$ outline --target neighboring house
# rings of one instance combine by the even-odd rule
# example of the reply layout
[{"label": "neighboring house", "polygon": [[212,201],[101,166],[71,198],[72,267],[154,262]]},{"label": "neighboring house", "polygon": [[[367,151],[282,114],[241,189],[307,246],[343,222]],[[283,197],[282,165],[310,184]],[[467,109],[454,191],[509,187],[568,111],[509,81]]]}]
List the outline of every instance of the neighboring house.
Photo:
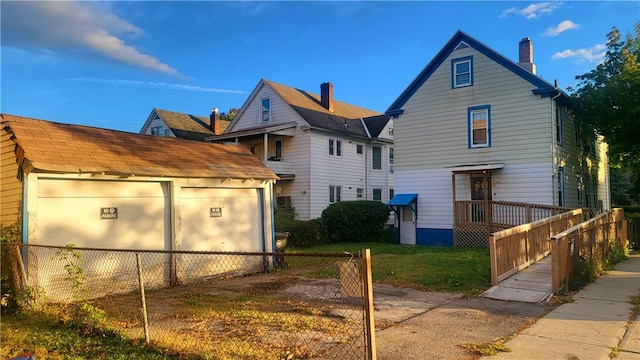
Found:
[{"label": "neighboring house", "polygon": [[[488,233],[545,216],[563,209],[583,207],[607,210],[610,206],[609,175],[605,144],[593,137],[582,138],[572,115],[570,98],[555,85],[536,75],[531,41],[526,37],[519,43],[519,62],[515,63],[459,30],[454,35],[391,105],[385,114],[395,117],[395,185],[397,198],[388,203],[401,215],[398,222],[400,243],[473,246],[486,245]],[[479,235],[474,240],[473,226],[477,226]],[[540,204],[545,206],[534,207],[524,204]]]},{"label": "neighboring house", "polygon": [[232,142],[245,146],[279,176],[274,188],[277,205],[294,210],[298,219],[306,220],[320,217],[323,210],[332,202],[352,200],[367,200],[386,201],[393,196],[393,123],[390,117],[377,112],[334,100],[332,83],[321,84],[321,94],[318,95],[263,79],[257,85],[223,135],[208,137],[209,142]]},{"label": "neighboring house", "polygon": [[[274,239],[272,207],[272,187],[277,176],[245,149],[234,146],[143,135],[83,126],[63,124],[5,114],[1,114],[2,142],[2,227],[18,222],[22,230],[22,242],[30,244],[66,246],[69,242],[81,247],[119,249],[268,252],[273,250]],[[158,280],[176,279],[180,281],[206,270],[206,259],[199,263],[178,262],[172,265],[167,257],[157,256],[146,260],[160,262]],[[100,264],[109,263],[109,252],[85,260],[85,274],[102,272]],[[44,287],[53,275],[41,273],[32,277]],[[39,259],[38,271],[45,271],[43,262],[52,261],[50,255]],[[259,263],[256,270],[265,264]]]},{"label": "neighboring house", "polygon": [[225,121],[220,119],[217,109],[213,109],[209,118],[165,110],[154,108],[139,133],[144,134],[158,136],[165,136],[174,137],[191,140],[198,140],[202,141],[205,137],[223,133],[229,124],[229,121]]}]

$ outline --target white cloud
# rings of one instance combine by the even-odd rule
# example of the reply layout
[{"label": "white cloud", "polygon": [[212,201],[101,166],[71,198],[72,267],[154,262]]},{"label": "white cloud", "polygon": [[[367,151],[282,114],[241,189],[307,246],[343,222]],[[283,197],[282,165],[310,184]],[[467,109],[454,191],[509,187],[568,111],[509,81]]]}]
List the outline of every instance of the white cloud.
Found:
[{"label": "white cloud", "polygon": [[247,94],[248,92],[240,90],[214,88],[191,85],[160,82],[152,82],[135,80],[119,79],[113,79],[91,78],[79,77],[77,78],[70,78],[64,79],[70,81],[76,81],[94,83],[141,86],[166,88],[170,89],[191,91],[208,92],[234,94]]},{"label": "white cloud", "polygon": [[556,36],[565,31],[570,30],[576,30],[580,28],[581,27],[577,24],[569,20],[565,20],[561,22],[555,27],[551,27],[546,30],[543,35],[550,36]]},{"label": "white cloud", "polygon": [[547,15],[551,13],[561,6],[562,3],[554,1],[555,2],[540,2],[532,3],[527,6],[523,8],[512,7],[503,11],[500,17],[506,17],[513,14],[519,15],[523,16],[528,19],[533,19],[541,15]]},{"label": "white cloud", "polygon": [[49,1],[4,1],[2,5],[2,21],[3,44],[21,48],[29,48],[59,52],[73,53],[87,51],[119,62],[176,76],[183,77],[178,71],[153,56],[143,53],[134,47],[125,43],[123,36],[135,37],[143,34],[141,29],[112,13],[103,4],[92,2]]},{"label": "white cloud", "polygon": [[606,53],[606,44],[596,44],[590,48],[573,50],[569,49],[556,53],[552,55],[552,59],[562,59],[575,58],[578,63],[591,62],[597,63],[601,62],[604,58]]}]

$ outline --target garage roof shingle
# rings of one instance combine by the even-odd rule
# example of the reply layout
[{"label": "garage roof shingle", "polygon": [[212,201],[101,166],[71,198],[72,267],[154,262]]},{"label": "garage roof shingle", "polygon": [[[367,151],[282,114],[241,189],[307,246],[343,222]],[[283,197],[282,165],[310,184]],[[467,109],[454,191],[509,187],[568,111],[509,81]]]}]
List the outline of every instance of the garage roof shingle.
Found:
[{"label": "garage roof shingle", "polygon": [[15,144],[16,161],[25,172],[94,173],[147,176],[219,178],[252,179],[277,179],[276,175],[257,158],[246,149],[237,146],[217,144],[164,137],[144,135],[85,126],[58,123],[6,114],[0,114],[0,127],[8,133],[12,134],[12,140]]}]

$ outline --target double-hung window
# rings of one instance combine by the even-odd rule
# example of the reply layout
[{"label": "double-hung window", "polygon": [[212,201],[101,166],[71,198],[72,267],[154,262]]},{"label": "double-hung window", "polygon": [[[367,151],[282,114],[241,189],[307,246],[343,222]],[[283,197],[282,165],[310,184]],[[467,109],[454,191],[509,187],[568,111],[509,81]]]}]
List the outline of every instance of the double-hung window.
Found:
[{"label": "double-hung window", "polygon": [[378,188],[374,188],[373,190],[372,188],[372,200],[375,201],[382,201],[382,189]]},{"label": "double-hung window", "polygon": [[357,188],[356,191],[356,197],[357,199],[361,199],[363,198],[364,190],[363,188]]},{"label": "double-hung window", "polygon": [[456,88],[469,86],[473,85],[473,56],[470,56],[451,60],[452,74],[451,73],[452,81],[452,88]]},{"label": "double-hung window", "polygon": [[373,146],[375,147],[372,147],[372,169],[377,170],[381,170],[382,168],[382,148],[377,146]]},{"label": "double-hung window", "polygon": [[556,140],[558,145],[563,145],[563,138],[562,133],[563,131],[562,110],[560,106],[556,107]]},{"label": "double-hung window", "polygon": [[565,182],[564,175],[564,171],[563,167],[559,167],[558,170],[557,176],[558,206],[565,206],[564,189]]},{"label": "double-hung window", "polygon": [[152,127],[151,130],[151,135],[158,136],[159,136],[163,133],[162,132],[163,127],[162,126],[158,126],[156,127]]},{"label": "double-hung window", "polygon": [[341,201],[341,186],[330,185],[329,188],[329,202],[332,203]]},{"label": "double-hung window", "polygon": [[342,141],[338,139],[329,139],[328,147],[329,155],[332,156],[341,156],[341,149]]},{"label": "double-hung window", "polygon": [[469,134],[469,148],[484,147],[488,147],[491,145],[490,138],[490,106],[488,105],[473,107],[468,108]]},{"label": "double-hung window", "polygon": [[262,123],[266,123],[270,122],[270,111],[271,109],[270,98],[262,98],[261,101],[261,121]]},{"label": "double-hung window", "polygon": [[388,158],[389,166],[389,172],[393,173],[394,171],[394,149],[393,147],[389,147],[389,160]]}]

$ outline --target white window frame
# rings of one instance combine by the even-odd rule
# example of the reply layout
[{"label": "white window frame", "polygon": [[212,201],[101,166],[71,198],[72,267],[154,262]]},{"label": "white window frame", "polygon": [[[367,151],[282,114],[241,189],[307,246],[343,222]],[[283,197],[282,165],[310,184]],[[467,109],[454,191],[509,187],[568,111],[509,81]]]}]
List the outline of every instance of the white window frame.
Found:
[{"label": "white window frame", "polygon": [[356,199],[363,199],[364,197],[364,189],[362,188],[357,188],[356,191]]},{"label": "white window frame", "polygon": [[388,165],[389,163],[388,169],[390,173],[393,173],[394,171],[394,148],[390,146],[389,148],[388,146]]},{"label": "white window frame", "polygon": [[164,129],[164,135],[165,137],[169,137],[171,134],[171,130],[169,128],[165,128],[167,129]]},{"label": "white window frame", "polygon": [[390,200],[394,197],[395,193],[394,188],[389,188],[389,200]]},{"label": "white window frame", "polygon": [[[491,136],[490,138],[491,130],[491,118],[490,105],[482,105],[468,108],[468,148],[482,148],[491,146]],[[485,114],[485,123],[484,132],[486,141],[482,143],[476,143],[475,137],[474,130],[483,129],[479,127],[475,129],[475,125],[474,114]]]},{"label": "white window frame", "polygon": [[[372,164],[372,170],[382,170],[382,158],[383,154],[382,147],[380,146],[372,146],[372,154],[371,158]],[[378,149],[379,149],[380,153],[380,155],[378,159],[379,160],[379,164],[376,163],[375,150]],[[377,164],[380,167],[376,167]]]},{"label": "white window frame", "polygon": [[[372,201],[382,201],[382,188],[373,188],[372,191]],[[377,195],[379,196],[376,196]]]},{"label": "white window frame", "polygon": [[356,144],[356,154],[361,155],[364,153],[364,145],[362,144]]},{"label": "white window frame", "polygon": [[340,157],[341,157],[342,147],[342,141],[341,139],[329,138],[328,141],[328,152],[329,156]]},{"label": "white window frame", "polygon": [[[471,56],[461,58],[453,59],[451,61],[451,66],[452,88],[460,88],[469,86],[473,86],[473,57]],[[458,72],[458,64],[468,63],[468,71],[464,72]],[[458,82],[458,76],[468,74],[468,81],[462,82]]]},{"label": "white window frame", "polygon": [[329,185],[329,203],[341,202],[341,186],[331,185]]},{"label": "white window frame", "polygon": [[[269,97],[265,97],[260,99],[260,123],[267,123],[271,122],[271,102]],[[268,108],[265,109],[265,101],[267,101]]]},{"label": "white window frame", "polygon": [[162,132],[163,126],[156,126],[151,128],[151,135],[156,136],[161,136],[162,134]]},{"label": "white window frame", "polygon": [[581,174],[580,172],[576,174],[577,188],[578,203],[581,204],[583,203],[584,189],[584,182]]}]

